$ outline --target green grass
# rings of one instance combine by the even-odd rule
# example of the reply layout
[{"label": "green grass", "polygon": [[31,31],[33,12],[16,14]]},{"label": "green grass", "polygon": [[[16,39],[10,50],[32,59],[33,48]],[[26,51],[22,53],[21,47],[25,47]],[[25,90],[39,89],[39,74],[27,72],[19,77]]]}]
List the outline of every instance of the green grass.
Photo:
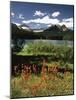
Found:
[{"label": "green grass", "polygon": [[37,76],[36,77],[33,73],[27,81],[26,80],[22,80],[21,76],[19,77],[13,77],[11,80],[11,96],[12,98],[23,97],[27,97],[42,96],[48,96],[63,95],[69,95],[73,94],[73,73],[68,72],[68,73],[64,75],[62,73],[63,77],[64,78],[61,78],[59,77],[61,73],[57,73],[59,74],[56,76],[53,74],[47,74],[46,76],[46,80],[42,80],[42,79],[41,75]]},{"label": "green grass", "polygon": [[35,53],[29,53],[21,51],[22,52],[16,53],[16,55],[27,56],[37,56],[42,55],[47,56],[56,55],[56,53],[51,54],[53,53],[43,52],[38,52],[34,54]]}]

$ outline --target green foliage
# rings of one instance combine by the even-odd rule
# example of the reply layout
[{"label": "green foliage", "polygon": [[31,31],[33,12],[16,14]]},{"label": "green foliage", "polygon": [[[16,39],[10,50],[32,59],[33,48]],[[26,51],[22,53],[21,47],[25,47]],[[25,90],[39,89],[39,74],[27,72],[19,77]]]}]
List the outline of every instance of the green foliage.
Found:
[{"label": "green foliage", "polygon": [[17,38],[14,38],[12,41],[13,47],[12,48],[13,52],[17,52],[16,53],[21,51],[25,44],[25,40],[23,38],[22,40]]},{"label": "green foliage", "polygon": [[66,68],[72,70],[73,72],[74,68],[73,67],[74,65],[70,63],[66,63],[65,66]]},{"label": "green foliage", "polygon": [[64,63],[68,62],[73,63],[73,47],[68,46],[66,42],[64,45],[54,45],[50,43],[43,41],[35,41],[37,42],[32,42],[28,43],[26,48],[24,47],[21,52],[18,53],[18,55],[23,55],[28,56],[26,55],[31,56],[29,55],[37,56],[39,55],[44,56],[42,55],[46,56],[50,56],[51,60],[60,60],[66,62]]},{"label": "green foliage", "polygon": [[16,98],[21,96],[21,90],[16,88],[17,89],[12,89],[12,92],[11,97]]}]

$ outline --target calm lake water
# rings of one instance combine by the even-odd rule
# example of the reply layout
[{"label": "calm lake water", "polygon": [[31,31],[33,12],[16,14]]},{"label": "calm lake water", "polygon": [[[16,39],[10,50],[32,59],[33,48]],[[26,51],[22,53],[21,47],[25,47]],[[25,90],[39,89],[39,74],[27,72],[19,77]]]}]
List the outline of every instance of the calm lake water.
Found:
[{"label": "calm lake water", "polygon": [[25,40],[25,44],[30,43],[34,43],[42,41],[42,42],[46,43],[50,43],[56,45],[64,45],[71,46],[72,47],[74,42],[73,41],[63,40]]},{"label": "calm lake water", "polygon": [[[74,47],[73,46],[74,41],[62,40],[43,40],[45,39],[40,40],[36,39],[38,40],[27,40],[23,39],[25,40],[21,39],[19,39],[17,40],[17,44],[19,44],[20,45],[23,40],[26,48],[28,45],[28,43],[32,43],[41,42],[47,43],[55,45],[66,45],[70,47]],[[13,47],[15,44],[13,42],[13,40],[11,46]]]}]

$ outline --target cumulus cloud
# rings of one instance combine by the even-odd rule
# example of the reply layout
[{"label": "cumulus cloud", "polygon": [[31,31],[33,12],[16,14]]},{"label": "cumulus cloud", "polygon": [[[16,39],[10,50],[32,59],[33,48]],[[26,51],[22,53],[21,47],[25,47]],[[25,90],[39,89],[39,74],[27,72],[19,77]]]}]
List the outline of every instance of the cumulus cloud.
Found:
[{"label": "cumulus cloud", "polygon": [[13,12],[11,12],[11,16],[14,17],[15,15],[15,13]]},{"label": "cumulus cloud", "polygon": [[21,22],[27,24],[34,23],[38,26],[42,24],[47,25],[47,27],[50,27],[52,25],[56,25],[57,24],[61,26],[64,25],[70,29],[70,28],[73,29],[73,17],[69,18],[62,19],[61,22],[59,19],[55,18],[50,18],[49,15],[47,15],[41,18],[32,19],[28,20],[24,20]]},{"label": "cumulus cloud", "polygon": [[57,11],[52,13],[52,17],[56,17],[60,15],[60,13],[61,12]]},{"label": "cumulus cloud", "polygon": [[32,16],[37,16],[41,17],[45,15],[47,13],[44,13],[40,11],[35,11],[34,15]]},{"label": "cumulus cloud", "polygon": [[62,19],[62,20],[59,24],[59,25],[63,25],[63,24],[67,26],[69,28],[73,28],[73,18],[68,18],[66,19]]},{"label": "cumulus cloud", "polygon": [[24,23],[28,24],[32,22],[34,23],[47,24],[58,24],[59,22],[59,20],[54,18],[54,19],[51,18],[47,15],[42,18],[33,19],[27,20],[23,20],[22,23]]},{"label": "cumulus cloud", "polygon": [[63,19],[64,22],[73,22],[73,18],[66,18],[68,19]]},{"label": "cumulus cloud", "polygon": [[21,14],[19,14],[19,19],[24,19],[24,16]]}]

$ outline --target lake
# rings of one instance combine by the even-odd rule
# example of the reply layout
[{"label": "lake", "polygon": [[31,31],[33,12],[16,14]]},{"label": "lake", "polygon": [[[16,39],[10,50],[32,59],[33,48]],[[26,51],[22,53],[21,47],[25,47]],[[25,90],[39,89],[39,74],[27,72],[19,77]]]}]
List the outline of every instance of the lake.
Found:
[{"label": "lake", "polygon": [[66,45],[72,47],[73,47],[74,41],[62,40],[46,40],[42,39],[44,40],[40,40],[36,39],[38,40],[24,40],[26,45],[28,44],[26,43],[34,43],[42,41],[42,42],[49,43],[56,45]]}]

